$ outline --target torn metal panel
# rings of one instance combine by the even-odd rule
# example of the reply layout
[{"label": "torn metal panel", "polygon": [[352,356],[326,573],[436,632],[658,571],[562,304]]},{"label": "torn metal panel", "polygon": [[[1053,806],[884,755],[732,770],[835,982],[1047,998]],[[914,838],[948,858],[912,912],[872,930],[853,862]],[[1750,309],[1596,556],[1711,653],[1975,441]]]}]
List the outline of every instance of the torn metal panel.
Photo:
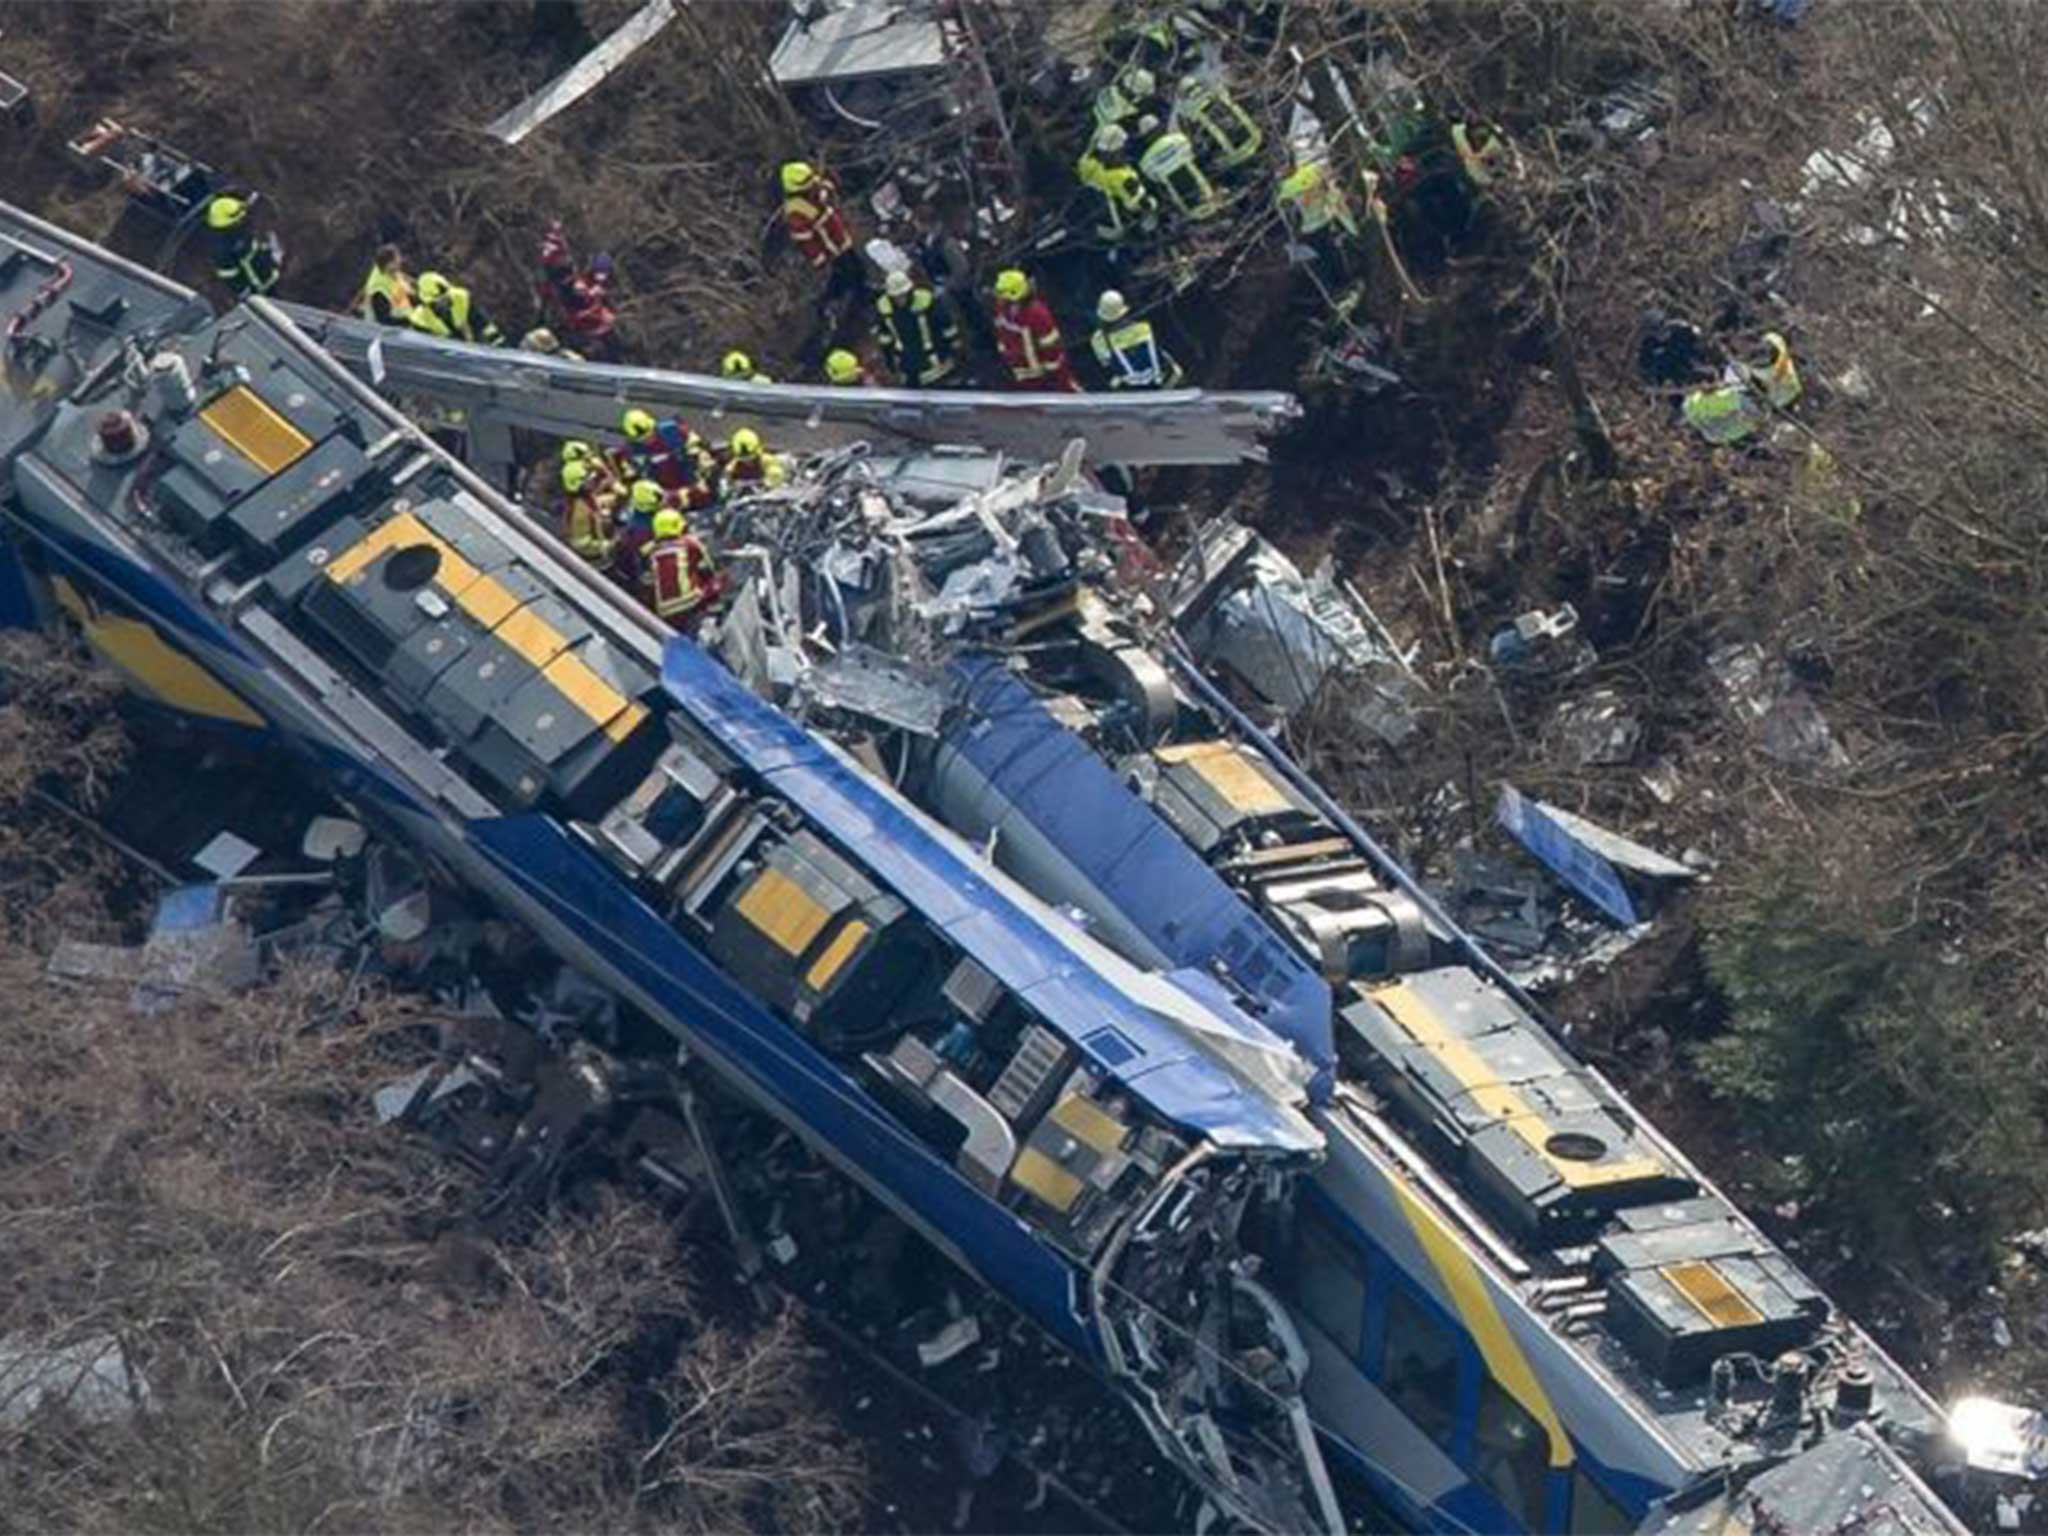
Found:
[{"label": "torn metal panel", "polygon": [[1306,708],[1333,673],[1342,672],[1355,687],[1350,706],[1362,724],[1391,745],[1399,745],[1417,728],[1407,702],[1417,686],[1405,660],[1382,642],[1370,617],[1326,562],[1310,577],[1263,539],[1227,519],[1207,526],[1176,574],[1170,606],[1178,629],[1205,666],[1228,670],[1286,716]]},{"label": "torn metal panel", "polygon": [[778,450],[825,450],[862,440],[913,445],[974,444],[1036,460],[1056,459],[1069,441],[1084,438],[1095,461],[1128,464],[1218,464],[1264,461],[1264,437],[1300,412],[1294,397],[1282,392],[1212,392],[1193,389],[1149,392],[1140,400],[1105,392],[1037,394],[979,391],[920,391],[738,382],[706,375],[566,360],[555,356],[449,342],[299,306],[253,302],[283,313],[360,376],[367,378],[369,343],[378,340],[386,374],[381,388],[399,397],[422,397],[466,411],[472,424],[494,421],[564,439],[614,433],[624,402],[716,420],[729,416],[763,424]]},{"label": "torn metal panel", "polygon": [[770,76],[781,86],[841,83],[884,76],[928,72],[943,68],[948,60],[944,34],[931,10],[896,0],[855,0],[811,18],[794,20],[769,59]]},{"label": "torn metal panel", "polygon": [[1690,881],[1698,876],[1695,869],[1549,803],[1537,800],[1536,807],[1569,836],[1620,869],[1648,879]]},{"label": "torn metal panel", "polygon": [[587,54],[540,90],[487,126],[486,133],[508,145],[514,145],[598,86],[637,51],[664,30],[676,15],[674,0],[648,0],[643,7]]},{"label": "torn metal panel", "polygon": [[1604,855],[1588,846],[1558,822],[1540,802],[1531,802],[1510,786],[1503,786],[1496,811],[1496,822],[1567,885],[1621,927],[1633,927],[1639,919],[1634,902],[1616,870]]}]

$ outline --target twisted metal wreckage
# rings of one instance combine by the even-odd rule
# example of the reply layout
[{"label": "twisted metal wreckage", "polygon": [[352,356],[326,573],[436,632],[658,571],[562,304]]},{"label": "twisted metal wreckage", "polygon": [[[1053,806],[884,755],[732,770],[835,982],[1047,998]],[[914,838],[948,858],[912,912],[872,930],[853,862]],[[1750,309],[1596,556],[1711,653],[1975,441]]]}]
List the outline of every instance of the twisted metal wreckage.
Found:
[{"label": "twisted metal wreckage", "polygon": [[256,300],[219,319],[188,291],[0,205],[0,292],[12,389],[0,405],[8,535],[35,587],[158,700],[281,736],[376,834],[535,935],[606,1005],[551,1007],[535,1029],[498,1018],[387,1106],[466,1145],[502,1196],[545,1188],[568,1151],[602,1129],[626,1162],[733,1201],[697,1110],[697,1072],[771,1116],[1113,1386],[1160,1449],[1231,1523],[1277,1533],[1397,1520],[1420,1529],[1835,1528],[1884,1516],[1915,1532],[1963,1529],[1933,1490],[1971,1492],[1934,1404],[1594,1070],[1572,1057],[1512,981],[1263,729],[1338,675],[1369,728],[1398,740],[1413,680],[1361,604],[1227,524],[1165,572],[1069,445],[1045,468],[922,442],[960,420],[1039,455],[1099,406],[1117,459],[1256,448],[1215,397],[1100,403],[763,389],[435,346],[385,350],[383,386],[408,398],[437,391],[527,428],[587,430],[629,397],[869,434],[801,460],[788,484],[729,502],[711,529],[739,587],[701,643],[671,633],[345,368],[284,309]]}]

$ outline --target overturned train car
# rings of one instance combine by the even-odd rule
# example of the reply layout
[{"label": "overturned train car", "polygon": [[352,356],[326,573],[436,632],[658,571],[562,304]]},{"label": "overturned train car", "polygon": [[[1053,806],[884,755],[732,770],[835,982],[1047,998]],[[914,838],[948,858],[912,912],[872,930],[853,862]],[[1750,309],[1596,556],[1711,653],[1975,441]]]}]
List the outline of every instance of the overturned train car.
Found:
[{"label": "overturned train car", "polygon": [[0,314],[6,318],[0,509],[39,606],[66,612],[139,689],[176,708],[286,738],[360,810],[635,1007],[1116,1385],[1160,1445],[1232,1522],[1267,1531],[1342,1528],[1386,1505],[1420,1529],[1601,1531],[1732,1514],[1758,1480],[1825,1454],[1837,1476],[1785,1480],[1773,1506],[1792,1529],[1840,1525],[1874,1486],[1924,1530],[1958,1529],[1921,1482],[1938,1436],[1934,1405],[1594,1072],[1577,1062],[1355,826],[1196,674],[1169,672],[1115,616],[1017,657],[963,656],[943,728],[882,752],[896,776],[750,693],[715,657],[661,629],[259,301],[220,318],[180,288],[0,204]]}]

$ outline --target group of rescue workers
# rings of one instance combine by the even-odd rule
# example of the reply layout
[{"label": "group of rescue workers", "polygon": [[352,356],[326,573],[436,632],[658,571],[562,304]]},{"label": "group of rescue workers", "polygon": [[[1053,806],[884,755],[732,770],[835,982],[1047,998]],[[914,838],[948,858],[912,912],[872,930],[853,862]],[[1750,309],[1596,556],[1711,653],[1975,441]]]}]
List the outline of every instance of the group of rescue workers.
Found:
[{"label": "group of rescue workers", "polygon": [[[1258,121],[1231,91],[1218,34],[1196,22],[1146,21],[1117,40],[1091,102],[1074,177],[1092,209],[1094,299],[1087,355],[1110,390],[1175,389],[1184,371],[1124,293],[1142,255],[1158,250],[1175,292],[1192,279],[1185,247],[1228,210],[1262,202],[1257,178],[1279,171],[1268,192],[1297,262],[1307,266],[1341,316],[1355,300],[1335,296],[1381,258],[1411,288],[1390,229],[1390,210],[1427,209],[1434,183],[1463,219],[1522,164],[1498,128],[1436,117],[1408,87],[1353,115],[1355,150],[1340,156],[1321,136],[1294,137],[1276,160]],[[1023,266],[1004,266],[977,295],[965,256],[930,229],[913,253],[858,243],[839,179],[822,165],[794,158],[778,167],[782,228],[822,284],[818,313],[833,315],[821,372],[830,386],[936,389],[974,384],[978,361],[963,333],[992,348],[1003,385],[1021,391],[1077,392],[1083,388],[1048,296]],[[723,587],[709,548],[691,521],[740,487],[779,484],[787,469],[747,427],[714,446],[680,420],[626,409],[616,444],[563,443],[557,466],[565,537],[580,556],[641,596],[665,621],[688,629],[709,609]],[[462,342],[503,347],[510,339],[465,284],[436,269],[413,274],[399,246],[381,245],[353,303],[362,319]],[[579,265],[558,222],[540,243],[537,297],[548,321],[519,337],[519,348],[576,359],[616,357],[610,257]],[[1762,400],[1779,409],[1798,397],[1799,381],[1783,339],[1772,334],[1770,362],[1685,395],[1683,415],[1710,442],[1735,442],[1755,430]],[[217,195],[205,209],[216,276],[239,296],[270,293],[279,278],[280,250],[251,229],[251,198]],[[881,371],[837,338],[847,330],[844,307],[864,304]],[[738,346],[718,362],[723,378],[759,385],[775,382]],[[1252,28],[1271,20],[1265,0],[1242,0]],[[1111,483],[1135,493],[1129,473],[1110,466]]]},{"label": "group of rescue workers", "polygon": [[562,444],[558,472],[565,539],[583,559],[641,597],[661,619],[680,629],[691,629],[724,589],[706,542],[692,526],[690,515],[715,507],[732,489],[780,485],[788,473],[781,457],[767,450],[755,429],[739,428],[721,445],[711,444],[678,417],[658,418],[644,409],[628,408],[621,417],[619,441],[602,447],[577,439]]}]

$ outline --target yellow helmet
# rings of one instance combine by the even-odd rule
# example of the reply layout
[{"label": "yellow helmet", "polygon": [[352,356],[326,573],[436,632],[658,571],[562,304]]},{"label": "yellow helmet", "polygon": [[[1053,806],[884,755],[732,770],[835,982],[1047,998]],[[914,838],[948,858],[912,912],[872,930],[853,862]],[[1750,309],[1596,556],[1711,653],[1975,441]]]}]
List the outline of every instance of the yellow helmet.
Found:
[{"label": "yellow helmet", "polygon": [[206,212],[206,222],[209,228],[215,230],[227,230],[238,226],[247,218],[248,204],[242,199],[227,195],[219,195],[209,201]]},{"label": "yellow helmet", "polygon": [[583,489],[591,475],[591,468],[587,460],[570,460],[562,466],[561,481],[564,490],[572,494],[576,493]]},{"label": "yellow helmet", "polygon": [[662,506],[665,498],[661,486],[653,480],[644,479],[634,482],[630,494],[630,502],[633,512],[647,514],[656,513]]},{"label": "yellow helmet", "polygon": [[840,385],[858,382],[861,369],[859,360],[853,352],[845,349],[835,349],[827,355],[825,362],[826,372],[829,382]]},{"label": "yellow helmet", "polygon": [[587,459],[593,454],[593,447],[589,442],[581,440],[567,440],[561,445],[560,458],[565,465],[572,462]]},{"label": "yellow helmet", "polygon": [[1021,269],[1011,268],[999,272],[994,283],[994,292],[998,298],[1008,301],[1020,301],[1026,298],[1031,290],[1030,280]]},{"label": "yellow helmet", "polygon": [[654,513],[651,526],[653,534],[658,538],[680,537],[686,530],[686,521],[681,511],[672,507],[666,507]]},{"label": "yellow helmet", "polygon": [[453,284],[443,275],[433,270],[421,274],[417,280],[416,291],[419,301],[429,305],[437,303],[448,295]]},{"label": "yellow helmet", "polygon": [[654,434],[656,423],[651,413],[639,408],[631,408],[624,412],[621,419],[621,430],[625,437],[634,442],[644,442]]},{"label": "yellow helmet", "polygon": [[734,457],[756,457],[762,450],[762,441],[758,433],[750,428],[741,428],[733,433],[729,441],[729,448]]},{"label": "yellow helmet", "polygon": [[720,371],[723,376],[730,379],[746,379],[751,377],[755,370],[751,358],[743,351],[735,349],[727,352],[721,360]]},{"label": "yellow helmet", "polygon": [[797,161],[783,163],[780,172],[781,186],[785,193],[796,193],[816,179],[816,172],[808,163]]}]

